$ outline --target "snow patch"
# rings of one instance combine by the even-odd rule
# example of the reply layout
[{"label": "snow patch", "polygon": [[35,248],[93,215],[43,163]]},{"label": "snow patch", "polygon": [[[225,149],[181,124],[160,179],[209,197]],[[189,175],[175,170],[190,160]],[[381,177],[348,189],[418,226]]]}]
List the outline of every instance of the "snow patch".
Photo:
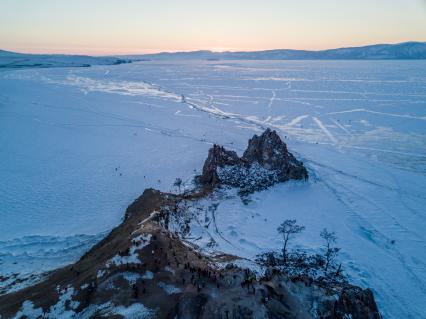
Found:
[{"label": "snow patch", "polygon": [[143,278],[139,273],[129,272],[123,272],[121,274],[125,280],[126,280],[130,283],[128,284],[134,284],[136,283],[138,279]]},{"label": "snow patch", "polygon": [[114,305],[112,302],[105,302],[107,303],[94,305],[93,304],[88,307],[82,312],[78,314],[78,318],[83,319],[87,319],[91,318],[96,314],[103,316],[115,316],[119,315],[126,319],[144,319],[155,318],[155,311],[146,307],[142,303],[137,303],[130,305],[127,307],[121,305],[119,306]]},{"label": "snow patch", "polygon": [[142,277],[144,279],[152,280],[154,277],[154,276],[153,272],[149,271],[146,271]]},{"label": "snow patch", "polygon": [[106,268],[109,268],[113,266],[119,266],[129,264],[140,264],[141,262],[138,255],[137,251],[140,250],[149,244],[151,239],[151,234],[143,234],[145,235],[140,235],[136,237],[131,241],[137,244],[135,244],[131,246],[129,251],[129,255],[125,256],[116,255],[106,263]]},{"label": "snow patch", "polygon": [[166,91],[160,87],[143,81],[134,82],[130,81],[118,81],[97,79],[97,80],[81,76],[71,75],[64,81],[58,81],[46,79],[46,81],[57,84],[59,84],[75,86],[86,92],[94,91],[99,92],[110,93],[122,95],[137,96],[146,96],[172,100],[175,101],[181,101],[181,96]]},{"label": "snow patch", "polygon": [[169,266],[166,266],[164,269],[164,270],[173,274],[175,274],[175,270]]},{"label": "snow patch", "polygon": [[181,289],[173,285],[167,284],[163,282],[159,282],[158,285],[161,288],[169,295],[174,294],[181,293],[182,291]]},{"label": "snow patch", "polygon": [[140,303],[136,303],[127,307],[123,306],[116,306],[107,312],[108,314],[115,315],[120,315],[124,317],[122,318],[129,319],[140,319],[151,318],[154,316],[155,312],[152,310],[144,306],[144,305]]},{"label": "snow patch", "polygon": [[102,278],[106,273],[106,271],[102,269],[98,270],[97,274],[97,278]]},{"label": "snow patch", "polygon": [[79,307],[79,302],[71,299],[75,294],[74,288],[70,286],[59,291],[59,299],[56,304],[52,305],[46,313],[43,313],[42,308],[34,308],[32,301],[26,301],[22,304],[21,309],[17,313],[14,318],[21,318],[22,316],[26,316],[31,319],[34,318],[39,318],[41,317],[51,319],[64,319],[71,318],[75,316],[75,310]]},{"label": "snow patch", "polygon": [[34,308],[34,304],[30,301],[24,301],[20,309],[13,318],[18,319],[23,317],[27,317],[29,319],[35,319],[39,318],[43,315],[43,311],[42,308]]},{"label": "snow patch", "polygon": [[46,315],[44,315],[48,318],[69,318],[73,316],[75,312],[79,305],[79,301],[73,301],[72,298],[75,293],[74,287],[68,286],[68,287],[60,291],[60,294],[58,302],[50,307]]},{"label": "snow patch", "polygon": [[218,167],[217,171],[219,178],[223,183],[227,185],[231,185],[246,189],[256,189],[263,188],[278,182],[277,172],[273,170],[269,170],[261,166],[259,163],[256,162],[248,167],[236,165],[230,166]]}]

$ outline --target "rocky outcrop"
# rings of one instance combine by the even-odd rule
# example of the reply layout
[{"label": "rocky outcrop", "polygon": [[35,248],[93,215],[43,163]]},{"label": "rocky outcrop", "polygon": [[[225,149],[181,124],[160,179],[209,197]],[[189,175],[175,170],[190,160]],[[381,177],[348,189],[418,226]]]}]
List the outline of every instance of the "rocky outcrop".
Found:
[{"label": "rocky outcrop", "polygon": [[374,298],[373,293],[370,289],[363,290],[357,287],[351,287],[351,288],[343,290],[340,295],[338,301],[335,302],[334,307],[334,318],[345,318],[345,314],[351,314],[353,318],[358,318],[379,319],[381,318]]},{"label": "rocky outcrop", "polygon": [[249,140],[248,146],[242,157],[243,161],[250,164],[259,163],[263,168],[277,172],[277,175],[280,182],[292,179],[299,180],[308,178],[308,173],[302,162],[298,161],[288,150],[286,145],[275,131],[268,129],[260,136],[254,135],[254,137]]},{"label": "rocky outcrop", "polygon": [[204,185],[209,185],[213,187],[220,184],[221,180],[218,173],[219,168],[231,166],[231,167],[238,166],[242,166],[242,161],[234,151],[230,151],[221,146],[215,144],[208,152],[208,156],[204,164],[203,169],[203,174],[197,179]]},{"label": "rocky outcrop", "polygon": [[303,180],[308,178],[308,173],[302,162],[298,161],[288,150],[286,145],[281,139],[276,132],[268,129],[260,136],[255,135],[249,142],[246,150],[241,158],[234,152],[227,150],[221,146],[215,145],[209,150],[208,156],[204,164],[202,175],[198,177],[198,181],[205,187],[212,189],[220,185],[226,185],[234,187],[238,187],[244,192],[251,192],[264,189],[276,183],[283,182],[291,179],[298,180]]},{"label": "rocky outcrop", "polygon": [[[277,270],[268,271],[262,276],[257,276],[248,269],[244,269],[233,264],[239,257],[222,255],[219,260],[201,253],[185,244],[165,227],[164,221],[184,195],[166,194],[149,189],[127,209],[127,218],[104,239],[74,264],[53,272],[43,282],[8,295],[0,296],[0,318],[186,318],[200,319],[251,318],[284,318],[305,319],[310,318],[339,319],[381,319],[372,292],[345,284],[337,284],[325,287],[311,279],[299,276],[293,277]],[[217,267],[218,261],[229,263],[225,267]],[[191,200],[191,196],[185,194],[185,201]]]}]

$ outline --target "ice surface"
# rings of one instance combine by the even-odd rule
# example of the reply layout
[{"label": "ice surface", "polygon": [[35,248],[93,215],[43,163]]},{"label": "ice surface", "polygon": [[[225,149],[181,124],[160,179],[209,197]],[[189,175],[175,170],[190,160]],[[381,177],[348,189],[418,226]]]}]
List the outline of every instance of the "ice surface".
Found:
[{"label": "ice surface", "polygon": [[[217,241],[220,249],[250,258],[258,252],[281,245],[275,229],[282,220],[293,217],[307,228],[294,242],[293,246],[316,250],[320,245],[319,231],[324,227],[336,232],[347,272],[356,284],[373,288],[385,318],[425,318],[426,280],[425,190],[426,182],[426,61],[284,61],[170,62],[164,61],[84,68],[65,68],[0,71],[0,274],[23,271],[40,273],[54,266],[74,260],[96,240],[97,234],[107,231],[119,223],[128,204],[147,187],[176,191],[173,187],[174,178],[181,177],[189,188],[193,176],[199,173],[211,143],[219,143],[241,154],[251,136],[267,127],[276,129],[296,156],[302,159],[311,175],[309,182],[290,182],[253,195],[247,206],[236,196],[229,196],[215,211],[217,230],[208,229]],[[34,263],[32,269],[24,257],[26,253]]]}]

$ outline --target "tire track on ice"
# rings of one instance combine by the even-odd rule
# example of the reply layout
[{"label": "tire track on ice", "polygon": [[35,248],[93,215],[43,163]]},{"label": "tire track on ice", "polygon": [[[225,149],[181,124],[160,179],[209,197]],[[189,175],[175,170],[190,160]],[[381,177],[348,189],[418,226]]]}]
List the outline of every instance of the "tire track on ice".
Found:
[{"label": "tire track on ice", "polygon": [[392,117],[402,118],[409,119],[426,121],[426,116],[416,116],[408,114],[398,114],[382,112],[374,111],[362,108],[357,108],[359,109],[355,109],[343,111],[332,112],[326,113],[330,115],[335,114],[343,114],[348,113],[363,112],[372,114],[381,115]]},{"label": "tire track on ice", "polygon": [[[340,202],[342,203],[353,222],[347,224],[353,231],[364,239],[375,245],[379,250],[387,254],[392,258],[396,258],[399,262],[402,268],[410,280],[411,284],[416,287],[422,294],[426,295],[426,288],[422,282],[422,281],[407,263],[405,256],[394,247],[389,245],[390,239],[378,229],[366,218],[357,213],[357,209],[354,205],[354,203],[360,203],[361,200],[371,204],[384,213],[389,216],[386,212],[370,200],[364,196],[359,194],[343,184],[334,182],[331,175],[326,173],[328,177],[327,179],[320,179],[320,182],[326,186],[336,198]],[[410,231],[402,228],[417,237],[420,237],[415,233]],[[421,237],[419,242],[421,242],[424,247],[425,242]],[[385,283],[388,289],[392,290],[391,286]],[[392,296],[397,296],[399,292],[395,292]],[[398,300],[404,303],[404,307],[408,307],[402,300]],[[381,280],[382,283],[386,281]]]},{"label": "tire track on ice", "polygon": [[[375,228],[364,218],[358,214],[348,201],[344,198],[344,194],[341,192],[331,183],[321,180],[321,183],[334,194],[337,200],[344,206],[346,211],[350,216],[353,222],[347,224],[352,230],[362,238],[375,245],[378,249],[392,257],[391,252],[385,244],[388,238]],[[397,291],[383,278],[382,280],[378,281],[383,287],[375,286],[375,290],[378,290],[382,298],[383,302],[390,300],[399,307],[399,312],[406,313],[407,309],[411,309],[405,300],[395,297],[399,295],[399,291]],[[398,259],[409,278],[411,283],[419,289],[422,293],[426,295],[426,288],[421,283],[418,277],[407,266],[404,257],[397,251],[393,250],[397,259]],[[367,272],[371,274],[375,274],[374,268]],[[412,316],[410,314],[408,318],[419,318],[419,316]],[[357,274],[362,277],[361,273],[355,269]]]},{"label": "tire track on ice", "polygon": [[291,120],[289,123],[283,125],[286,127],[291,127],[299,123],[306,118],[310,117],[308,116],[310,115],[303,115],[299,116]]},{"label": "tire track on ice", "polygon": [[275,90],[271,90],[272,96],[269,101],[268,107],[269,111],[271,109],[273,104],[276,97],[276,93]]},{"label": "tire track on ice", "polygon": [[338,144],[338,142],[336,138],[334,136],[324,125],[317,117],[312,117],[314,121],[315,121],[318,126],[333,143]]},{"label": "tire track on ice", "polygon": [[164,127],[158,125],[150,124],[144,121],[131,118],[117,114],[113,113],[80,108],[70,107],[62,107],[54,105],[44,104],[34,102],[30,104],[40,107],[55,109],[71,110],[79,112],[93,114],[107,118],[125,122],[122,124],[90,124],[69,123],[45,122],[46,124],[59,126],[62,127],[129,127],[142,128],[149,132],[151,132],[167,136],[179,138],[184,138],[211,145],[215,144],[215,141],[204,138],[199,138],[183,132],[179,129],[175,130]]},{"label": "tire track on ice", "polygon": [[339,122],[332,118],[330,118],[331,121],[345,132],[347,135],[352,136],[353,136],[351,132],[342,125]]}]

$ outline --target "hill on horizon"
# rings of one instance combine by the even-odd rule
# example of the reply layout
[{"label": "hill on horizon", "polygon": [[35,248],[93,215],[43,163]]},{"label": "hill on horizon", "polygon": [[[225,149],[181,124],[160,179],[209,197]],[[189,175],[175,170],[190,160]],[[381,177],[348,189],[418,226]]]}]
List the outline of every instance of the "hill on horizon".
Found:
[{"label": "hill on horizon", "polygon": [[10,67],[14,68],[34,66],[39,67],[66,66],[87,66],[99,64],[119,64],[125,62],[145,60],[385,60],[398,59],[413,60],[426,59],[426,42],[405,42],[396,44],[378,44],[356,47],[348,47],[315,51],[311,50],[280,49],[257,51],[234,51],[216,52],[208,50],[204,50],[177,52],[164,52],[149,54],[106,56],[75,55],[69,54],[30,54],[7,51],[0,49],[0,68]]},{"label": "hill on horizon", "polygon": [[193,59],[212,60],[312,60],[343,60],[347,59],[366,60],[371,59],[375,60],[386,59],[426,59],[426,42],[405,42],[396,44],[379,44],[357,47],[349,47],[316,51],[304,50],[282,49],[258,51],[216,52],[204,50],[185,52],[164,52],[151,54],[131,55],[127,55],[126,58],[137,59],[162,60],[167,60],[171,59],[176,60],[189,60]]}]

